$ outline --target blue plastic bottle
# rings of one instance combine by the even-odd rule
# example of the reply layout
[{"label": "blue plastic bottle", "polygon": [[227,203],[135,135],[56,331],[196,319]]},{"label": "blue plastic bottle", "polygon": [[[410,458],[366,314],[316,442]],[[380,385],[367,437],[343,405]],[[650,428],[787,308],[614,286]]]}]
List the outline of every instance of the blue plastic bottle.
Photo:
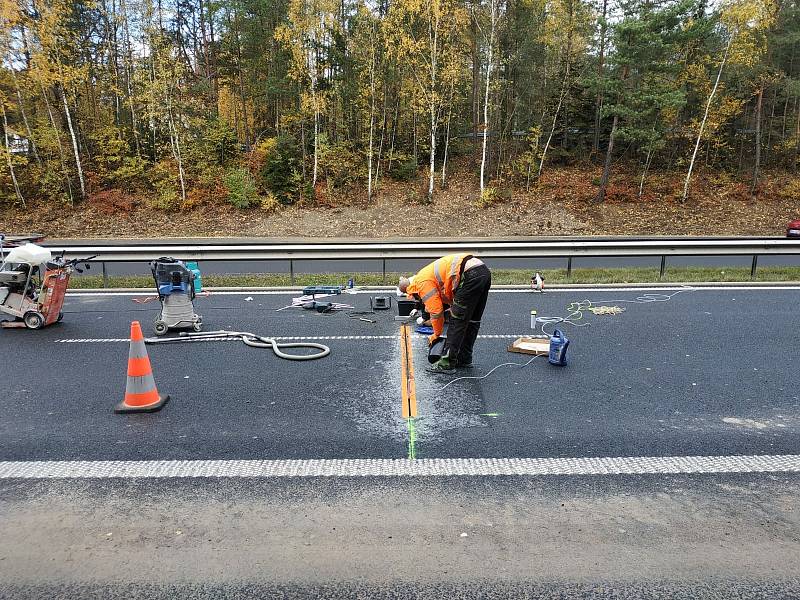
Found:
[{"label": "blue plastic bottle", "polygon": [[556,329],[553,334],[550,340],[549,355],[549,363],[558,366],[565,366],[567,363],[567,350],[569,343],[569,341],[561,330]]},{"label": "blue plastic bottle", "polygon": [[194,276],[194,291],[196,294],[202,292],[202,279],[200,270],[197,262],[187,262],[186,266],[189,270],[193,272]]}]

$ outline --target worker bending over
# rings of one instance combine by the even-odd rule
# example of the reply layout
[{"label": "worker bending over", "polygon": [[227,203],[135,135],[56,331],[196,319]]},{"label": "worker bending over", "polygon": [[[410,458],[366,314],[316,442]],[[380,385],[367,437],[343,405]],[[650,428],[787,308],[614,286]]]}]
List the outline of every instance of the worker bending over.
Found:
[{"label": "worker bending over", "polygon": [[451,254],[443,257],[426,266],[411,278],[401,277],[398,286],[402,292],[423,302],[430,317],[433,334],[429,339],[429,347],[442,335],[445,321],[445,305],[449,306],[450,315],[444,351],[441,358],[427,369],[432,372],[450,372],[455,368],[468,368],[472,366],[474,344],[477,338],[491,283],[491,272],[481,260],[468,254]]}]

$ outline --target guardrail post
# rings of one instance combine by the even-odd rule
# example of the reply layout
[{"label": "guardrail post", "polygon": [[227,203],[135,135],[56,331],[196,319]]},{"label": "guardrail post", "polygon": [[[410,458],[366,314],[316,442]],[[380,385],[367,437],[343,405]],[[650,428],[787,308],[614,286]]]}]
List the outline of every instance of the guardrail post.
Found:
[{"label": "guardrail post", "polygon": [[109,282],[106,263],[105,261],[101,263],[102,268],[103,288],[108,288],[109,286]]},{"label": "guardrail post", "polygon": [[290,275],[290,285],[294,286],[295,282],[295,279],[293,261],[290,257],[289,261]]},{"label": "guardrail post", "polygon": [[384,257],[382,260],[382,284],[386,286],[386,260]]},{"label": "guardrail post", "polygon": [[567,268],[566,277],[567,279],[571,279],[572,275],[572,257],[570,256],[567,261]]},{"label": "guardrail post", "polygon": [[756,276],[757,267],[758,259],[758,255],[754,253],[752,260],[751,270],[750,277],[751,280],[754,280]]},{"label": "guardrail post", "polygon": [[661,258],[659,280],[663,280],[665,274],[666,264],[666,255],[662,255]]}]

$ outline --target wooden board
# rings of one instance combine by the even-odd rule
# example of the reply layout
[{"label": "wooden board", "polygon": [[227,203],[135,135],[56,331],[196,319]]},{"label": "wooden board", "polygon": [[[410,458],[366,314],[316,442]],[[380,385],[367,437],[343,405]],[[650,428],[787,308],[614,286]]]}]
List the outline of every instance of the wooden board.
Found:
[{"label": "wooden board", "polygon": [[550,342],[549,338],[543,337],[531,338],[533,337],[520,337],[511,344],[507,349],[510,352],[529,354],[539,354],[544,355],[549,354],[549,350]]}]

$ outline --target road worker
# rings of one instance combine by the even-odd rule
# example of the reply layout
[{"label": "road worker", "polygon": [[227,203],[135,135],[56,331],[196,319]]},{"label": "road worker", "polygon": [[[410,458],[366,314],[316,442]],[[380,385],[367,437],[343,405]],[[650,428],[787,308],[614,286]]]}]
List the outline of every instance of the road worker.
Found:
[{"label": "road worker", "polygon": [[427,369],[437,374],[451,372],[456,368],[472,368],[473,348],[477,338],[491,283],[491,271],[481,260],[469,254],[451,254],[443,257],[424,267],[413,277],[401,277],[397,287],[410,298],[422,301],[430,317],[433,333],[429,338],[429,346],[433,345],[442,335],[445,322],[445,306],[449,306],[449,318],[444,350],[440,359]]}]

